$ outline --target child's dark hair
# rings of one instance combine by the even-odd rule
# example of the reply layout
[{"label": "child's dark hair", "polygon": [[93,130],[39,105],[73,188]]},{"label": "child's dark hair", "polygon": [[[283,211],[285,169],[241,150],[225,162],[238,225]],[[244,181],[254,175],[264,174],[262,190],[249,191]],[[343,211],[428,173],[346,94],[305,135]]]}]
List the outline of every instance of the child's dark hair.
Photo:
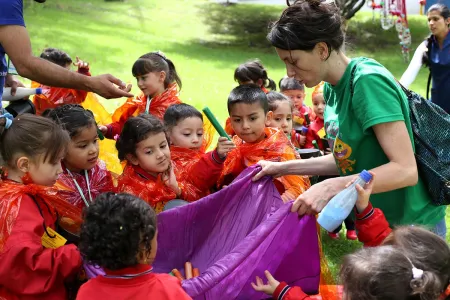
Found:
[{"label": "child's dark hair", "polygon": [[57,123],[61,125],[64,129],[68,131],[71,138],[75,137],[83,129],[92,126],[96,126],[96,122],[93,113],[89,110],[84,109],[81,105],[73,104],[65,104],[45,112],[46,116],[52,119]]},{"label": "child's dark hair", "polygon": [[163,132],[165,133],[165,128],[163,124],[159,119],[155,117],[150,114],[141,114],[140,116],[134,117],[129,118],[125,123],[122,131],[116,143],[116,148],[118,151],[118,156],[121,161],[125,160],[128,154],[136,155],[136,145],[150,136]]},{"label": "child's dark hair", "polygon": [[[448,7],[444,4],[440,3],[437,3],[430,6],[427,12],[427,16],[430,12],[434,11],[438,11],[440,14],[444,19],[444,20],[450,17],[450,11]],[[427,67],[430,67],[429,50],[433,41],[433,35],[431,34],[427,37],[426,42],[427,40],[427,46],[428,50],[424,52],[422,59],[422,64]]]},{"label": "child's dark hair", "polygon": [[[13,120],[11,125],[8,129],[4,129],[0,139],[0,149],[1,155],[5,163],[11,168],[15,168],[16,160],[20,155],[24,155],[32,159],[39,155],[43,155],[43,162],[57,163],[59,158],[64,155],[70,140],[68,133],[57,124],[51,120],[43,117],[30,114],[23,114],[18,116]],[[5,128],[6,118],[0,118],[0,127]]]},{"label": "child's dark hair", "polygon": [[164,124],[169,130],[175,126],[180,122],[188,118],[195,117],[200,118],[203,122],[203,115],[194,107],[188,104],[182,103],[180,104],[174,104],[168,107],[164,115]]},{"label": "child's dark hair", "polygon": [[319,0],[302,0],[296,2],[284,10],[278,21],[272,24],[270,31],[267,37],[274,47],[285,50],[300,50],[309,51],[313,50],[317,43],[323,42],[327,45],[330,56],[332,50],[339,51],[343,45],[344,41],[344,33],[342,27],[342,21],[338,6],[333,2],[322,2]]},{"label": "child's dark hair", "polygon": [[45,49],[44,49],[40,56],[40,58],[47,60],[58,65],[62,67],[65,67],[73,62],[70,56],[66,53],[58,49],[54,48],[47,48]]},{"label": "child's dark hair", "polygon": [[246,62],[240,65],[235,69],[234,76],[234,80],[240,84],[251,81],[255,84],[257,84],[257,81],[261,79],[262,80],[262,84],[265,88],[269,88],[272,90],[276,90],[276,85],[274,81],[268,77],[266,70],[259,60],[254,60]]},{"label": "child's dark hair", "polygon": [[348,299],[372,299],[395,300],[407,300],[411,299],[424,300],[436,300],[448,284],[448,282],[442,282],[440,276],[434,272],[423,268],[423,274],[419,277],[414,279],[413,268],[420,268],[412,263],[409,257],[400,249],[390,246],[379,246],[381,247],[365,248],[360,250],[355,253],[345,256],[340,273],[344,288],[344,292]]},{"label": "child's dark hair", "polygon": [[283,92],[289,90],[297,90],[304,91],[305,88],[303,83],[300,83],[299,81],[292,77],[288,77],[286,76],[281,79],[280,79],[279,83],[280,91]]},{"label": "child's dark hair", "polygon": [[258,86],[253,84],[248,85],[241,85],[233,89],[230,94],[228,98],[228,102],[227,104],[228,108],[228,112],[230,113],[233,105],[240,103],[251,104],[256,103],[260,103],[261,106],[266,114],[269,110],[267,97],[265,93]]},{"label": "child's dark hair", "polygon": [[450,248],[444,239],[423,228],[416,226],[412,227],[409,226],[396,228],[383,242],[384,245],[391,245],[399,249],[407,256],[408,256],[416,268],[434,272],[439,279],[439,281],[446,284],[441,288],[445,289],[450,280]]},{"label": "child's dark hair", "polygon": [[163,53],[158,51],[159,52],[152,52],[142,55],[134,64],[132,68],[132,73],[134,77],[141,76],[153,72],[159,72],[164,71],[166,74],[164,85],[166,89],[171,83],[176,82],[181,91],[182,83],[180,78],[172,61],[166,57]]},{"label": "child's dark hair", "polygon": [[280,101],[285,101],[289,103],[292,111],[294,108],[294,107],[293,103],[290,98],[281,93],[273,91],[272,91],[267,94],[268,104],[268,106],[270,111],[275,111],[278,107],[277,102]]},{"label": "child's dark hair", "polygon": [[151,246],[151,242],[155,235],[157,229],[156,214],[152,208],[144,201],[130,194],[116,194],[108,192],[99,195],[93,203],[83,211],[83,217],[84,221],[81,227],[80,240],[78,247],[84,258],[91,263],[112,270],[116,270],[133,266],[138,264],[138,255],[143,249],[150,254]]}]

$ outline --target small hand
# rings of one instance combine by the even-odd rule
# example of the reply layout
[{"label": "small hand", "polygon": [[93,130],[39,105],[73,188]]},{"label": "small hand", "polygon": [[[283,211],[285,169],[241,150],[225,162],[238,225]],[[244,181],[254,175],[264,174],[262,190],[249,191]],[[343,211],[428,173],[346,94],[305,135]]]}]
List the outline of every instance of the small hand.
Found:
[{"label": "small hand", "polygon": [[177,196],[180,196],[181,194],[181,190],[178,184],[172,165],[171,165],[168,170],[164,173],[163,172],[162,178],[165,184],[175,192]]},{"label": "small hand", "polygon": [[299,140],[300,146],[304,146],[306,143],[306,136],[300,135],[300,142]]},{"label": "small hand", "polygon": [[104,135],[106,134],[108,130],[107,126],[103,125],[99,125],[98,128],[102,133]]},{"label": "small hand", "polygon": [[89,68],[89,63],[84,61],[80,60],[78,56],[76,58],[76,62],[73,63],[73,65],[78,67],[80,69],[84,68],[85,69]]},{"label": "small hand", "polygon": [[[362,187],[358,185],[355,186],[358,193],[358,198],[356,204],[356,206],[358,213],[362,213],[367,207],[369,204],[370,196],[372,192],[375,175],[373,172],[369,171],[369,172],[372,176],[372,178],[370,182],[366,183],[364,187]],[[346,185],[348,186],[353,183],[356,179],[351,182]]]},{"label": "small hand", "polygon": [[266,293],[268,295],[273,295],[273,294],[280,283],[280,282],[273,278],[273,277],[267,269],[264,273],[268,281],[267,284],[264,284],[261,278],[257,276],[256,279],[256,284],[252,282],[251,284],[253,288],[257,291]]},{"label": "small hand", "polygon": [[232,150],[236,148],[235,144],[231,141],[227,140],[229,139],[225,137],[219,137],[217,147],[216,149],[218,154],[220,158],[224,159],[228,153]]}]

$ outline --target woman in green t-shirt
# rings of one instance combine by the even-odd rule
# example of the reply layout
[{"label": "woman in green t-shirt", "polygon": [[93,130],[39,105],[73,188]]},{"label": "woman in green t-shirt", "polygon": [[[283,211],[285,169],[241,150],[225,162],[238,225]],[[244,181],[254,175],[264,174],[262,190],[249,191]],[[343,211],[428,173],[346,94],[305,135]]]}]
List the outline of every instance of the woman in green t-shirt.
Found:
[{"label": "woman in green t-shirt", "polygon": [[327,105],[325,112],[325,125],[328,138],[334,140],[333,154],[317,158],[279,163],[265,161],[259,162],[263,170],[254,177],[257,179],[264,175],[282,176],[288,174],[321,175],[341,175],[338,177],[326,180],[313,186],[296,200],[292,209],[301,215],[320,212],[332,197],[341,191],[349,181],[364,169],[371,170],[378,176],[374,184],[373,205],[382,209],[391,225],[410,224],[421,224],[429,227],[441,236],[445,236],[445,207],[437,207],[432,204],[427,190],[419,176],[414,155],[414,145],[411,128],[407,99],[390,72],[376,61],[366,58],[349,59],[343,52],[344,36],[340,14],[334,3],[314,0],[296,2],[285,10],[278,21],[273,24],[268,37],[280,58],[286,65],[288,77],[294,77],[308,87],[313,87],[322,81],[326,82],[324,92]]}]

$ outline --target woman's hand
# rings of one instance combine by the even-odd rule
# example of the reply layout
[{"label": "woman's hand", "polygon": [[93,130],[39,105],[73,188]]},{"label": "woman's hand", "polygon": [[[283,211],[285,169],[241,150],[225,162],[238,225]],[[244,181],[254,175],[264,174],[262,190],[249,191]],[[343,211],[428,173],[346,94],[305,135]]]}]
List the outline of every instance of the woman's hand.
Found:
[{"label": "woman's hand", "polygon": [[261,278],[257,276],[256,279],[256,284],[252,282],[251,284],[253,288],[257,291],[266,293],[268,295],[273,295],[273,294],[280,283],[280,282],[273,278],[273,277],[270,272],[266,270],[265,275],[268,281],[267,284],[264,284]]},{"label": "woman's hand", "polygon": [[273,176],[275,178],[280,177],[284,175],[282,172],[283,168],[283,162],[275,162],[262,160],[258,162],[258,165],[261,166],[262,170],[255,175],[252,180],[256,181],[267,175]]},{"label": "woman's hand", "polygon": [[312,186],[295,200],[293,205],[291,209],[292,212],[297,212],[301,216],[305,214],[315,214],[320,212],[326,205],[331,199],[335,195],[345,188],[346,183],[350,181],[349,177],[339,177],[335,178],[332,178],[316,184]]}]

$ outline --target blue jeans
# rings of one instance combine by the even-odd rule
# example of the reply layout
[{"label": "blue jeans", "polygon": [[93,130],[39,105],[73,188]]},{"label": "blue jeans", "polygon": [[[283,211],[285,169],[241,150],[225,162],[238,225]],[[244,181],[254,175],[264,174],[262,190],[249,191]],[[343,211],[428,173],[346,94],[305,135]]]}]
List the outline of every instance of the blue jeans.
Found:
[{"label": "blue jeans", "polygon": [[431,228],[431,230],[430,231],[441,237],[445,240],[446,240],[447,231],[445,217],[434,226],[436,227]]}]

